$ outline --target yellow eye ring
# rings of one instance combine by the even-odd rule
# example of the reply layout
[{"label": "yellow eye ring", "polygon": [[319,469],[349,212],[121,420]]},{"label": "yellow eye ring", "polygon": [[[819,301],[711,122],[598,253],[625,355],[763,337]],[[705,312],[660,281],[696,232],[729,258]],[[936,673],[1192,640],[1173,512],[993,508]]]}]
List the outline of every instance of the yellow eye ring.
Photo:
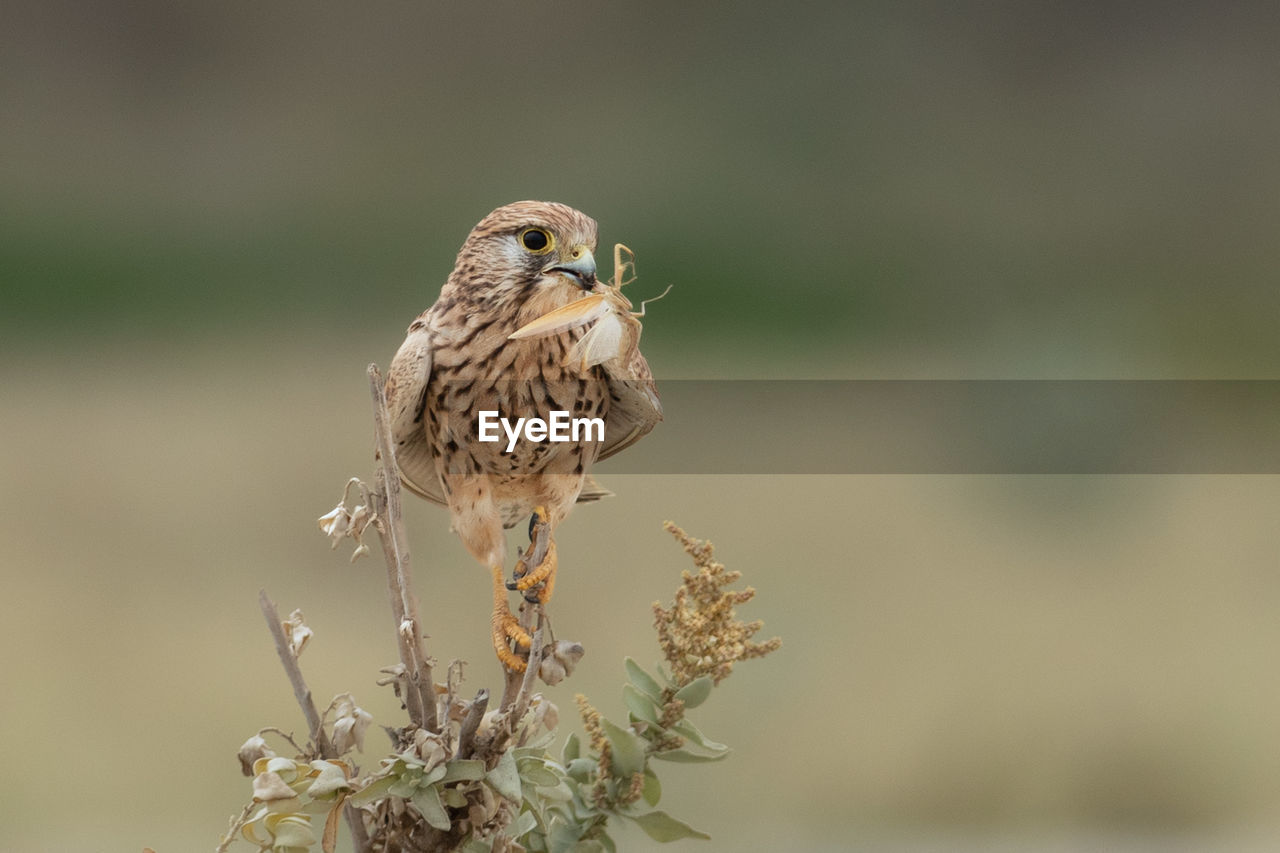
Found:
[{"label": "yellow eye ring", "polygon": [[541,228],[531,227],[522,231],[519,235],[520,244],[528,251],[536,255],[546,254],[553,250],[555,243],[554,237],[547,231]]}]

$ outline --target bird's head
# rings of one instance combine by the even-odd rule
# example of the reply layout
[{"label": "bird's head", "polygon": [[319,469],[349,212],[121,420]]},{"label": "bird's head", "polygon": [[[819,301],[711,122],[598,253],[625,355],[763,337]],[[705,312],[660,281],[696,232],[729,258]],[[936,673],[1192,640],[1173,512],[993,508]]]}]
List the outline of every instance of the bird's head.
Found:
[{"label": "bird's head", "polygon": [[594,289],[598,284],[594,254],[597,243],[597,224],[593,219],[568,206],[552,202],[523,201],[500,207],[481,220],[470,233],[459,254],[449,285],[467,288],[472,299],[493,304],[509,301],[523,302],[536,294],[549,296],[558,291],[559,301],[567,301]]}]

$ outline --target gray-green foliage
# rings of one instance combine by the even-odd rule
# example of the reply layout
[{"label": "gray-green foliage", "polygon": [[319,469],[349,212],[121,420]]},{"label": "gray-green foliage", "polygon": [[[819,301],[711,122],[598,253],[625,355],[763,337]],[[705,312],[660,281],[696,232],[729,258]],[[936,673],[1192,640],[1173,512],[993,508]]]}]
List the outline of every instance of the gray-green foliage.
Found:
[{"label": "gray-green foliage", "polygon": [[579,696],[588,736],[586,745],[573,733],[566,740],[559,763],[544,755],[537,772],[545,775],[533,780],[521,771],[524,814],[533,814],[537,823],[518,839],[528,850],[552,853],[585,853],[615,850],[615,845],[607,830],[611,817],[633,822],[658,842],[710,836],[655,808],[661,797],[661,785],[651,759],[691,762],[714,762],[726,757],[730,749],[703,736],[683,715],[683,711],[702,703],[711,694],[711,678],[701,678],[683,688],[671,683],[665,688],[630,658],[625,659],[629,682],[622,690],[629,717],[624,725],[602,717]]},{"label": "gray-green foliage", "polygon": [[606,719],[579,697],[588,736],[585,743],[575,732],[567,737],[558,760],[546,750],[556,733],[547,730],[531,745],[505,750],[491,770],[477,759],[430,760],[420,757],[421,750],[408,749],[386,760],[368,783],[348,801],[359,808],[393,797],[410,804],[427,824],[446,833],[468,808],[490,804],[505,799],[515,815],[499,832],[487,832],[485,821],[472,819],[472,829],[457,849],[470,852],[509,849],[511,840],[527,850],[549,853],[587,853],[617,849],[608,830],[612,819],[632,822],[658,842],[710,836],[658,809],[662,788],[652,759],[680,762],[716,762],[727,756],[729,748],[706,737],[683,715],[685,710],[701,705],[711,694],[712,679],[704,676],[682,687],[661,676],[665,687],[630,658],[625,659],[629,683],[622,689],[629,716],[624,724]]},{"label": "gray-green foliage", "polygon": [[[655,626],[665,663],[650,673],[629,657],[625,659],[627,682],[621,690],[626,719],[608,720],[580,694],[576,697],[586,737],[569,734],[557,759],[547,750],[558,736],[559,711],[543,695],[530,692],[539,668],[532,659],[519,691],[506,698],[498,710],[486,712],[487,690],[468,703],[456,697],[462,667],[450,666],[445,685],[435,685],[438,724],[421,722],[390,730],[397,751],[359,777],[342,757],[360,744],[371,717],[343,693],[316,722],[311,741],[297,760],[275,757],[259,733],[241,748],[241,765],[254,776],[254,799],[234,828],[265,852],[302,853],[318,843],[324,852],[334,850],[339,813],[345,811],[360,849],[414,853],[432,851],[587,853],[617,849],[609,831],[621,821],[633,823],[661,842],[709,836],[657,808],[663,793],[656,762],[705,763],[724,760],[730,748],[705,736],[685,715],[703,704],[737,663],[768,654],[781,645],[777,637],[761,644],[751,640],[761,623],[738,621],[734,607],[751,599],[755,591],[727,589],[741,576],[714,560],[712,547],[667,523],[700,570],[685,573],[670,608],[654,604]],[[293,663],[304,642],[291,644],[276,624],[282,657]],[[311,636],[297,611],[287,624],[295,635]],[[324,815],[323,830],[312,818]]]}]

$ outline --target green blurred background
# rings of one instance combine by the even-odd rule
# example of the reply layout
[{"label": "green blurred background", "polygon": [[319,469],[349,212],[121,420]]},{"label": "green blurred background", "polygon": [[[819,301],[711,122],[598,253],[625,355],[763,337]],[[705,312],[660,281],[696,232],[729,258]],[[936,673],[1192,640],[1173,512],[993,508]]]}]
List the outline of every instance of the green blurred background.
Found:
[{"label": "green blurred background", "polygon": [[[371,435],[364,365],[389,361],[409,320],[433,300],[469,227],[496,205],[525,197],[566,201],[599,219],[603,245],[626,241],[640,262],[633,299],[676,287],[646,318],[645,351],[659,378],[1275,378],[1279,376],[1280,20],[1269,6],[1127,4],[425,4],[50,2],[7,7],[0,30],[0,429],[4,777],[0,782],[0,849],[208,850],[249,793],[233,752],[259,726],[303,727],[255,605],[258,588],[305,612],[318,636],[301,662],[319,697],[347,690],[388,725],[400,719],[375,670],[396,658],[378,559],[348,566],[314,528],[350,476],[370,473]],[[620,717],[621,655],[655,659],[648,603],[671,595],[686,559],[658,527],[666,517],[713,541],[761,593],[745,610],[787,641],[777,656],[744,667],[695,718],[707,733],[737,748],[727,765],[669,768],[663,805],[715,837],[704,849],[1026,850],[1273,849],[1280,843],[1279,478],[1259,476],[1061,477],[625,477],[608,480],[618,498],[578,512],[561,531],[556,629],[589,647],[573,682],[551,692],[571,726],[574,691]],[[471,689],[497,681],[486,638],[487,583],[433,507],[412,503],[407,514],[434,654],[468,659]],[[636,832],[621,835],[629,850],[654,846]],[[385,745],[371,733],[367,764]]]}]

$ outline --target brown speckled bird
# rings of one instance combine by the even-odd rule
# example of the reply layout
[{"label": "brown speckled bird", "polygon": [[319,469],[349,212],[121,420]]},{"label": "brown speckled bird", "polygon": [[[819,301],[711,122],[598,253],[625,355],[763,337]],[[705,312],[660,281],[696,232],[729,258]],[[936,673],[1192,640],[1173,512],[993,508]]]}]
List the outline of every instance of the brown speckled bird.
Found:
[{"label": "brown speckled bird", "polygon": [[[662,415],[650,369],[638,349],[638,322],[619,310],[636,333],[622,336],[615,351],[587,362],[569,354],[591,327],[580,324],[548,334],[512,339],[512,334],[550,312],[596,294],[631,308],[617,287],[598,281],[593,253],[597,244],[597,223],[577,210],[557,203],[522,201],[498,208],[478,223],[467,238],[436,303],[413,322],[389,369],[386,392],[397,459],[405,486],[428,500],[449,506],[453,528],[471,554],[491,571],[494,597],[492,636],[499,660],[515,671],[527,666],[516,650],[532,642],[509,608],[504,580],[505,530],[526,517],[548,527],[545,557],[510,586],[546,602],[552,594],[557,560],[552,534],[576,503],[608,495],[588,476],[592,463],[622,450],[650,431]],[[567,411],[575,418],[603,418],[605,425],[604,441],[520,442],[508,453],[506,441],[480,442],[477,419],[481,410],[495,410],[512,422],[521,416],[547,419],[551,410]]]}]

